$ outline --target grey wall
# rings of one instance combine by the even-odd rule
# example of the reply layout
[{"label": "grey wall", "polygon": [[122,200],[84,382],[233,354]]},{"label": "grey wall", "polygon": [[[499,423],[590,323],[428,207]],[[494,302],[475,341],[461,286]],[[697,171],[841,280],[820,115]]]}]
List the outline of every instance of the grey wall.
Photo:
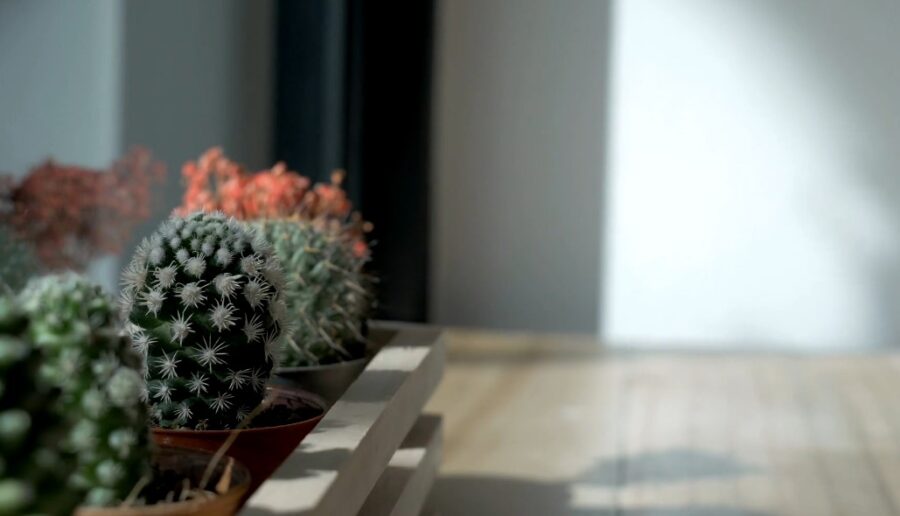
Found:
[{"label": "grey wall", "polygon": [[0,9],[0,170],[21,172],[47,157],[88,166],[104,166],[133,143],[146,146],[170,165],[172,176],[166,207],[173,205],[179,186],[178,171],[182,163],[213,145],[223,145],[233,157],[256,168],[269,164],[271,135],[273,42],[272,25],[273,1],[212,0],[182,1],[92,1],[79,4],[63,0],[3,0]]},{"label": "grey wall", "polygon": [[547,0],[441,0],[437,20],[436,93],[433,157],[433,230],[431,319],[441,324],[593,332],[597,326],[599,273],[605,90],[609,3],[595,0],[570,0],[562,4]]},{"label": "grey wall", "polygon": [[[169,166],[168,182],[158,199],[156,215],[137,232],[136,238],[152,229],[178,201],[182,191],[180,166],[212,145],[222,145],[231,156],[255,168],[270,164],[272,101],[273,36],[270,32],[275,3],[265,0],[128,1],[2,0],[0,8],[0,170],[21,173],[50,155],[59,161],[90,166],[104,166],[134,143],[144,145]],[[112,258],[93,271],[94,277],[114,289],[119,262]]]},{"label": "grey wall", "polygon": [[123,142],[144,144],[170,165],[169,193],[166,207],[170,208],[181,195],[180,167],[186,160],[193,159],[210,146],[221,145],[231,157],[252,167],[270,166],[271,142],[273,44],[275,35],[270,32],[274,14],[274,2],[267,0],[248,2],[241,0],[208,0],[185,2],[178,0],[147,1],[131,0],[126,4],[124,24]]},{"label": "grey wall", "polygon": [[274,35],[272,31],[275,3],[270,0],[206,0],[194,1],[166,0],[149,2],[129,0],[126,4],[124,19],[122,140],[126,143],[146,146],[159,158],[168,164],[168,181],[159,200],[156,215],[137,231],[136,238],[149,232],[178,203],[183,192],[181,165],[188,160],[194,159],[209,147],[221,145],[229,156],[253,168],[271,165],[271,134],[274,86],[272,80]]},{"label": "grey wall", "polygon": [[61,161],[78,163],[89,166],[105,166],[121,149],[120,127],[121,99],[120,80],[121,4],[112,1],[72,2],[64,0],[5,0],[0,3],[0,171],[24,174],[30,167],[51,156]]}]

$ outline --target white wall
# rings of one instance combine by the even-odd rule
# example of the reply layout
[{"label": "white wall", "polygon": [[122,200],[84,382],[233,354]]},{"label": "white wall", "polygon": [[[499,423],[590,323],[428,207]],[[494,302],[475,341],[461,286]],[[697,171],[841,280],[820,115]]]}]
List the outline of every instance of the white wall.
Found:
[{"label": "white wall", "polygon": [[607,2],[588,0],[568,0],[565,4],[544,0],[447,0],[438,2],[433,161],[433,220],[431,320],[442,324],[594,332],[598,307],[600,209],[607,29]]},{"label": "white wall", "polygon": [[603,282],[605,334],[612,341],[629,344],[785,345],[798,348],[830,346],[874,346],[900,342],[900,71],[900,3],[875,0],[861,4],[836,0],[629,0],[617,2],[614,10],[607,244],[609,256]]}]

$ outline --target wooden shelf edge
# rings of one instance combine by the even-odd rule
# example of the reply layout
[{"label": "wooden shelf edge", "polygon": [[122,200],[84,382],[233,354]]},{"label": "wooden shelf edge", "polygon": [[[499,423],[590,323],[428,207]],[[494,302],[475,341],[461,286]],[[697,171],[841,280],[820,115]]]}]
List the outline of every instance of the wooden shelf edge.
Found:
[{"label": "wooden shelf edge", "polygon": [[426,414],[421,416],[391,460],[361,509],[358,515],[373,516],[415,516],[421,513],[436,477],[441,458],[442,436],[442,420],[440,416]]},{"label": "wooden shelf edge", "polygon": [[357,514],[403,441],[419,418],[426,403],[441,380],[445,357],[445,349],[440,330],[420,325],[377,323],[380,329],[396,331],[345,394],[328,412],[317,427],[286,460],[276,472],[249,500],[242,514],[262,516],[274,513],[336,516]]}]

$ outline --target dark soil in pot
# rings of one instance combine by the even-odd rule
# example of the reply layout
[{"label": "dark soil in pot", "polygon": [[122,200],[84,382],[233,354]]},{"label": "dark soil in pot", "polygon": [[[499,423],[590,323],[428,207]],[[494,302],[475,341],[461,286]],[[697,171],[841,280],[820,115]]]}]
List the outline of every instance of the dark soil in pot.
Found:
[{"label": "dark soil in pot", "polygon": [[203,450],[214,453],[222,448],[234,433],[233,440],[224,452],[247,466],[251,476],[250,488],[244,497],[245,500],[264,481],[272,474],[290,453],[294,451],[305,436],[313,429],[324,414],[324,408],[307,394],[290,389],[281,389],[276,387],[271,389],[271,405],[255,417],[247,428],[236,430],[198,430],[153,428],[153,438],[158,444]]},{"label": "dark soil in pot", "polygon": [[154,454],[152,475],[135,496],[136,502],[124,506],[96,508],[92,507],[81,507],[76,512],[76,516],[129,516],[146,515],[150,516],[199,515],[230,515],[236,513],[250,485],[250,473],[244,466],[230,458],[222,458],[213,464],[214,454],[185,449],[162,447]]}]

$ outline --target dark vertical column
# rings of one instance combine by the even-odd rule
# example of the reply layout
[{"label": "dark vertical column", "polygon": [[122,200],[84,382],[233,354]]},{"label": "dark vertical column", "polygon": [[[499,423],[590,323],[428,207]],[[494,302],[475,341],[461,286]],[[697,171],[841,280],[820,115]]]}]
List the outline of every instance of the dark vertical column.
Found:
[{"label": "dark vertical column", "polygon": [[346,73],[346,7],[344,1],[316,0],[279,0],[277,4],[276,72],[274,152],[276,159],[285,161],[293,169],[316,180],[327,180],[331,169],[345,167]]},{"label": "dark vertical column", "polygon": [[429,149],[434,1],[427,0],[390,5],[362,0],[279,0],[277,11],[276,127],[274,141],[276,159],[285,160],[290,167],[317,180],[326,180],[333,167],[347,169],[346,189],[355,206],[374,224],[372,271],[380,277],[378,318],[423,321],[427,315]]},{"label": "dark vertical column", "polygon": [[373,239],[376,243],[372,268],[381,278],[380,293],[380,316],[390,319],[424,321],[427,314],[429,224],[429,158],[434,0],[388,4],[358,0],[348,0],[348,168],[350,189],[366,218],[374,223]]}]

